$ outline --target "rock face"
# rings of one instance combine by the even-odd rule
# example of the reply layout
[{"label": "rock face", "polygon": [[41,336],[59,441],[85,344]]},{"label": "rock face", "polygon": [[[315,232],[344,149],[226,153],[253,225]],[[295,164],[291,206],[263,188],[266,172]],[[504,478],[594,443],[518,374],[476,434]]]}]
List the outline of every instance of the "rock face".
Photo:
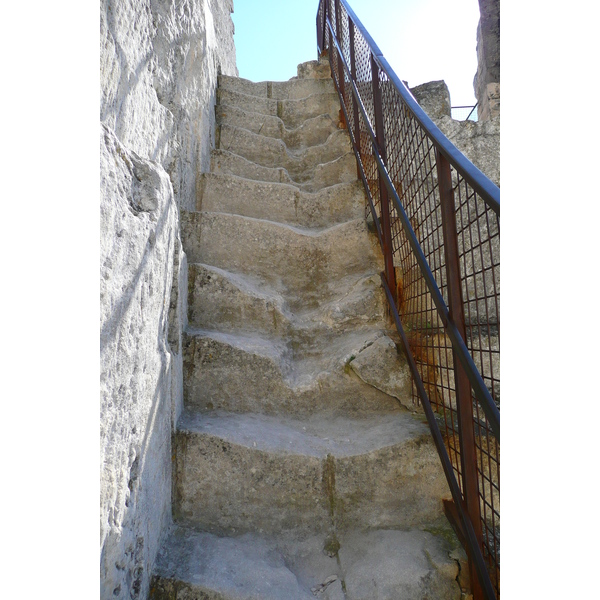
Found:
[{"label": "rock face", "polygon": [[432,120],[436,123],[444,117],[451,117],[451,103],[450,94],[446,83],[442,80],[428,82],[409,89],[419,104]]},{"label": "rock face", "polygon": [[177,221],[177,212],[168,175],[158,164],[141,158],[124,147],[108,127],[101,126],[101,429],[101,537],[103,598],[110,596],[128,598],[144,593],[161,531],[168,524],[170,508],[170,465],[165,454],[169,445],[172,396],[172,372],[176,365],[168,344],[169,316],[169,300],[173,278]]},{"label": "rock face", "polygon": [[478,66],[473,85],[478,104],[478,120],[483,121],[500,116],[500,0],[479,0],[480,14],[480,19],[477,31],[477,44]]},{"label": "rock face", "polygon": [[100,267],[101,271],[101,500],[100,505],[101,597],[115,599],[147,598],[149,579],[161,538],[171,520],[171,429],[182,407],[182,331],[186,320],[187,262],[180,243],[179,210],[195,206],[199,173],[208,169],[215,128],[214,107],[218,72],[236,75],[231,0],[188,0],[184,3],[167,0],[100,0],[101,87],[100,91],[101,225]]},{"label": "rock face", "polygon": [[219,72],[236,76],[235,51],[233,41],[232,0],[188,0],[183,3],[172,0],[101,0],[101,121],[115,132],[122,144],[144,157],[159,162],[169,174],[180,207],[190,209],[194,203],[198,173],[209,170],[210,149],[214,144],[216,78]]}]

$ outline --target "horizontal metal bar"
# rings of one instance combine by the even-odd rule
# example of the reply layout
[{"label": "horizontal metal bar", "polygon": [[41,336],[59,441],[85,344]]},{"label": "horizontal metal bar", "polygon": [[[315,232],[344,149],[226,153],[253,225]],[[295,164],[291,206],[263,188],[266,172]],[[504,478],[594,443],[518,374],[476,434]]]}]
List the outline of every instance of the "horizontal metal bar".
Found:
[{"label": "horizontal metal bar", "polygon": [[472,109],[467,116],[466,120],[468,120],[469,119],[471,115],[475,110],[478,107],[478,103],[476,103],[473,107]]}]

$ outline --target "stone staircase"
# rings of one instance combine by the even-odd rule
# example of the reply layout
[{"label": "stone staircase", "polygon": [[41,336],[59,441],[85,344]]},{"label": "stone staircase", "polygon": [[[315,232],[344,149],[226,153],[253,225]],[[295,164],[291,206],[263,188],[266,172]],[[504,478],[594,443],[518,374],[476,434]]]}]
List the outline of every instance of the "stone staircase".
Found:
[{"label": "stone staircase", "polygon": [[[364,219],[364,192],[356,177],[356,166],[347,132],[339,127],[339,104],[326,62],[311,62],[298,66],[298,77],[286,82],[254,82],[220,75],[217,114],[219,128],[211,172],[203,175],[196,211],[181,215],[183,243],[189,262],[189,324],[185,340],[184,391],[185,406],[174,437],[173,527],[156,560],[151,595],[155,599],[273,600],[310,599],[334,600],[433,599],[460,598],[460,550],[442,514],[441,498],[449,494],[424,418],[355,374],[352,361],[391,335],[378,274],[384,268],[377,241],[368,231]],[[400,400],[410,408],[410,387]]]}]

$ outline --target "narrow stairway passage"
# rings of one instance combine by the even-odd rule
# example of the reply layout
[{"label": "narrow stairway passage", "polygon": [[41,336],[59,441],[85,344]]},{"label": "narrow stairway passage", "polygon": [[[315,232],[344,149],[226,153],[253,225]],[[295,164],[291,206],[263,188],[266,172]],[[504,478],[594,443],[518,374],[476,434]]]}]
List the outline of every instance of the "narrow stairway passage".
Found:
[{"label": "narrow stairway passage", "polygon": [[[153,599],[254,599],[392,600],[461,599],[458,577],[461,550],[443,515],[441,499],[447,495],[446,483],[423,416],[359,377],[349,364],[382,337],[394,335],[386,316],[379,276],[383,263],[378,244],[364,221],[364,193],[356,177],[356,166],[348,134],[339,124],[339,104],[326,61],[312,61],[298,66],[298,76],[286,82],[254,82],[220,75],[216,112],[220,128],[210,173],[202,174],[196,211],[182,214],[182,241],[189,263],[188,316],[184,355],[184,408],[174,435],[173,527],[160,552],[154,572]],[[406,389],[404,404],[410,407],[410,388]]]}]

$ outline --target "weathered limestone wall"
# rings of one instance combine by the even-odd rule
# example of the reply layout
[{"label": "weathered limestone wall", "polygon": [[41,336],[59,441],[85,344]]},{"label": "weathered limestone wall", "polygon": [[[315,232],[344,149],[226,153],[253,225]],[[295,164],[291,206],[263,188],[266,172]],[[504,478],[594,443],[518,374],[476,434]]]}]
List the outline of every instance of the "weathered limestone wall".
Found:
[{"label": "weathered limestone wall", "polygon": [[160,163],[170,175],[177,200],[185,203],[184,208],[192,208],[198,170],[207,171],[209,167],[210,142],[214,141],[214,111],[217,71],[237,76],[232,20],[233,0],[101,0],[101,121],[113,130],[122,143],[140,155]]},{"label": "weathered limestone wall", "polygon": [[480,12],[480,19],[477,31],[477,45],[478,69],[474,79],[474,89],[478,104],[478,121],[485,121],[500,115],[500,0],[479,0]]},{"label": "weathered limestone wall", "polygon": [[100,0],[101,31],[100,150],[101,165],[101,315],[101,512],[100,517],[101,597],[115,599],[147,598],[149,578],[161,537],[171,518],[171,432],[182,405],[182,371],[181,332],[184,325],[187,288],[187,262],[180,243],[179,210],[194,207],[198,174],[208,169],[215,125],[214,106],[218,71],[236,76],[231,0]]}]

